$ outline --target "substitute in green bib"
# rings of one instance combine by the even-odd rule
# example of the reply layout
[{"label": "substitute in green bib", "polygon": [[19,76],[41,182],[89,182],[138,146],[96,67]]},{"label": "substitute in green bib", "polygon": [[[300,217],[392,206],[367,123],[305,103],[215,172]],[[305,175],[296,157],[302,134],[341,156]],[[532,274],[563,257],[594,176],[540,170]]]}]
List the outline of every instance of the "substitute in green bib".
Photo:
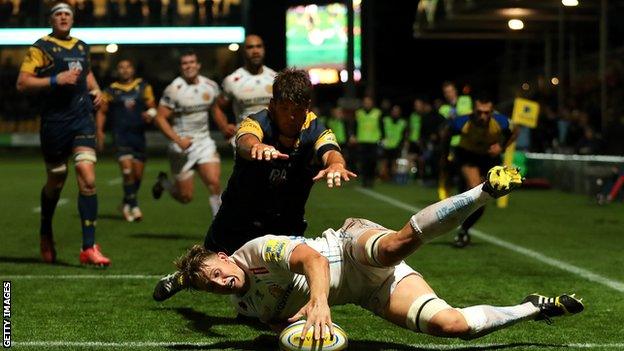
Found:
[{"label": "substitute in green bib", "polygon": [[376,171],[378,147],[382,137],[382,125],[381,127],[382,112],[379,108],[375,107],[373,98],[367,96],[363,100],[363,107],[357,110],[355,114],[355,141],[358,145],[360,173],[362,177],[362,185],[365,187],[372,187],[374,182]]},{"label": "substitute in green bib", "polygon": [[384,138],[382,143],[384,151],[384,165],[382,174],[390,179],[394,177],[396,170],[395,164],[397,159],[401,156],[401,152],[406,138],[407,128],[407,121],[402,116],[402,111],[400,106],[394,105],[391,110],[390,116],[385,116],[383,119],[383,126]]}]

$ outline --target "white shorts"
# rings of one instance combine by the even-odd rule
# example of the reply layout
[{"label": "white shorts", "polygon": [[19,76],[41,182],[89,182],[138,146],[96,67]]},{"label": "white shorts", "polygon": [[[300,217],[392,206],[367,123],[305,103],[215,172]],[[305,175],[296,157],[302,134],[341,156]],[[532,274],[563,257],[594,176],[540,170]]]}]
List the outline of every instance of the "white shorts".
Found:
[{"label": "white shorts", "polygon": [[172,175],[178,180],[183,180],[193,175],[193,169],[197,164],[212,163],[220,163],[220,157],[216,149],[216,145],[212,139],[208,137],[202,139],[194,138],[192,144],[188,149],[183,151],[177,144],[173,143],[169,144],[168,153]]},{"label": "white shorts", "polygon": [[355,258],[354,251],[356,248],[358,238],[365,232],[371,229],[377,229],[388,230],[382,226],[369,220],[356,218],[348,218],[340,229],[336,233],[342,240],[344,248],[345,271],[349,276],[345,281],[350,295],[357,297],[358,305],[384,318],[385,308],[391,295],[399,282],[404,278],[412,274],[422,276],[403,261],[392,267],[375,267],[362,263]]}]

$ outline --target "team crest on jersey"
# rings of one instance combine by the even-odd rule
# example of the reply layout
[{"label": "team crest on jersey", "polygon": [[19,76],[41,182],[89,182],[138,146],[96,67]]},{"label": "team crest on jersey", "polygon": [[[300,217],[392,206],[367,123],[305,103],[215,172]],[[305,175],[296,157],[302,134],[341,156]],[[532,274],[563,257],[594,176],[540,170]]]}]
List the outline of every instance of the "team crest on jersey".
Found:
[{"label": "team crest on jersey", "polygon": [[269,292],[274,298],[278,298],[282,296],[285,290],[280,287],[279,285],[275,284],[271,284],[268,289]]},{"label": "team crest on jersey", "polygon": [[202,96],[203,100],[205,101],[209,101],[211,97],[211,95],[210,94],[206,92],[207,93],[203,93]]},{"label": "team crest on jersey", "polygon": [[80,44],[79,43],[78,48],[80,51],[84,51],[84,48],[82,44]]},{"label": "team crest on jersey", "polygon": [[83,70],[82,63],[81,65],[80,61],[70,61],[68,64],[69,69],[72,70],[78,70],[82,71]]}]

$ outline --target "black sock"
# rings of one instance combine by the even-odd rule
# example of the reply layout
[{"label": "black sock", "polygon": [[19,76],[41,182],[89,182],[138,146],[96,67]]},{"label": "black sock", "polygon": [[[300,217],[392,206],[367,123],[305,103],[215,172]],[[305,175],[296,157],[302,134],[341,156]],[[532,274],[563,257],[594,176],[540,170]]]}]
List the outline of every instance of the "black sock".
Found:
[{"label": "black sock", "polygon": [[128,184],[123,184],[124,196],[124,204],[127,204],[131,206],[129,207],[133,207],[137,206],[136,197],[136,192],[135,183],[132,183]]},{"label": "black sock", "polygon": [[465,219],[461,226],[463,230],[467,231],[480,219],[483,214],[485,210],[485,206],[482,206]]},{"label": "black sock", "polygon": [[78,199],[78,206],[81,219],[83,242],[83,250],[94,246],[95,242],[95,230],[98,206],[96,194],[88,195],[79,194]]},{"label": "black sock", "polygon": [[53,217],[58,201],[60,197],[61,189],[55,189],[53,192],[52,197],[48,197],[45,190],[45,185],[41,192],[40,201],[41,210],[40,233],[41,236],[47,236],[52,237],[52,221]]}]

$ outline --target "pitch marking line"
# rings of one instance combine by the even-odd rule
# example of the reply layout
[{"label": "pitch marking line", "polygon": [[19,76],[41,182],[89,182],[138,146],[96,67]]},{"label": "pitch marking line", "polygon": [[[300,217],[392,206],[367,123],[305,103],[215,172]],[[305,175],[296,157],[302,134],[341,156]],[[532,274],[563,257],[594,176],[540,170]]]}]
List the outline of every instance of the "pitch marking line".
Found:
[{"label": "pitch marking line", "polygon": [[[618,291],[624,293],[624,283],[600,275],[590,271],[556,259],[547,256],[543,254],[509,242],[498,238],[491,235],[475,229],[471,229],[471,234],[476,237],[482,240],[517,253],[534,259],[553,267],[558,268],[586,279],[593,282],[598,283]],[[395,199],[371,190],[367,189],[356,188],[355,190],[366,195],[394,206],[408,211],[412,213],[417,213],[420,209]]]},{"label": "pitch marking line", "polygon": [[122,179],[121,177],[117,177],[107,181],[107,184],[110,186],[117,185],[122,183]]},{"label": "pitch marking line", "polygon": [[[23,341],[25,342],[14,341],[11,346],[22,347],[42,348],[63,347],[94,348],[119,348],[123,349],[132,348],[152,348],[156,347],[169,348],[184,347],[209,348],[215,344],[203,342],[154,342],[150,341],[140,342],[95,342],[47,341]],[[535,348],[540,349],[558,348],[579,349],[620,349],[624,348],[624,343],[599,344],[591,343],[573,343],[557,345],[545,345],[541,344],[529,345],[526,344],[520,345],[497,343],[484,343],[482,344],[450,345],[426,344],[413,344],[409,346],[425,350],[472,350],[479,349],[508,348],[531,349]]]},{"label": "pitch marking line", "polygon": [[[57,207],[60,207],[65,205],[70,202],[69,201],[67,198],[60,198],[57,203]],[[41,211],[41,207],[39,206],[33,208],[33,213],[40,213]]]}]

